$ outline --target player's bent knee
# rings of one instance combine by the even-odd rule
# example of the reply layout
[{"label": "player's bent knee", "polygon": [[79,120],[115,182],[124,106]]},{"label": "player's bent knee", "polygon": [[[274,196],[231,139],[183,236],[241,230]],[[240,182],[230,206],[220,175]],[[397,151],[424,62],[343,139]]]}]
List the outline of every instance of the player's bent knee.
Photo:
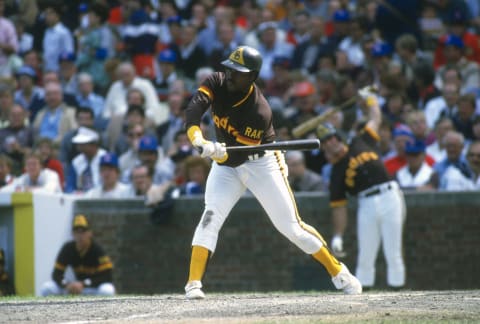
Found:
[{"label": "player's bent knee", "polygon": [[40,291],[41,296],[44,296],[57,295],[61,294],[61,290],[59,286],[53,281],[49,281],[44,283],[41,289],[41,293]]},{"label": "player's bent knee", "polygon": [[111,296],[115,295],[115,288],[113,284],[111,283],[102,283],[98,288],[98,295],[107,296]]}]

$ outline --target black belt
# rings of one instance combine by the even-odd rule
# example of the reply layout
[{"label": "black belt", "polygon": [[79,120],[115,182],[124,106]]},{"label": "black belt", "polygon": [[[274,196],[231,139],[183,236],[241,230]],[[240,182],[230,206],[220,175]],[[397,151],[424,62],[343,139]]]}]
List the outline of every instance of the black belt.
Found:
[{"label": "black belt", "polygon": [[[379,188],[377,188],[372,190],[368,192],[367,192],[362,196],[366,197],[370,197],[381,193],[383,191]],[[389,190],[393,188],[392,185],[389,184],[385,189],[385,190]]]},{"label": "black belt", "polygon": [[264,151],[257,151],[259,152],[254,152],[248,155],[248,159],[251,160],[256,160],[264,156],[267,153]]}]

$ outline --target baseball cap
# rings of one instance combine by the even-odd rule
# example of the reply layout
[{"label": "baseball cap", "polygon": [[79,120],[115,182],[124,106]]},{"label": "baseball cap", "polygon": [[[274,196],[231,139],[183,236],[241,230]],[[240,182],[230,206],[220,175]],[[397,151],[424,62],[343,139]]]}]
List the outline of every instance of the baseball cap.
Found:
[{"label": "baseball cap", "polygon": [[75,62],[76,58],[76,57],[75,53],[71,52],[63,52],[59,55],[58,60],[59,62],[63,62],[66,61],[71,62]]},{"label": "baseball cap", "polygon": [[140,139],[138,149],[140,151],[153,151],[157,152],[158,147],[158,143],[157,139],[153,136],[145,135],[147,136],[144,136]]},{"label": "baseball cap", "polygon": [[374,44],[371,50],[371,53],[373,57],[378,57],[387,56],[391,54],[392,54],[393,50],[392,46],[386,42],[380,41],[375,43]]},{"label": "baseball cap", "polygon": [[107,152],[107,153],[103,155],[100,159],[100,166],[109,166],[117,168],[119,167],[119,164],[117,155],[114,153]]},{"label": "baseball cap", "polygon": [[77,144],[82,144],[98,142],[99,140],[99,136],[97,132],[89,128],[85,127],[79,127],[77,134],[72,138],[72,143]]},{"label": "baseball cap", "polygon": [[86,230],[90,229],[88,221],[85,215],[81,214],[74,215],[73,226],[72,225],[73,230],[81,229]]},{"label": "baseball cap", "polygon": [[425,142],[421,140],[416,139],[415,141],[410,141],[406,142],[405,151],[405,153],[410,154],[422,153],[425,152],[426,148]]},{"label": "baseball cap", "polygon": [[313,84],[311,82],[307,81],[303,81],[301,82],[296,84],[294,88],[293,95],[296,97],[303,97],[314,94],[315,92],[315,88]]},{"label": "baseball cap", "polygon": [[19,76],[25,75],[35,79],[37,75],[35,70],[30,66],[26,65],[24,65],[17,69],[16,74],[18,76]]},{"label": "baseball cap", "polygon": [[464,47],[464,43],[462,39],[458,36],[453,34],[448,34],[444,41],[444,45],[447,46],[454,46],[461,49],[462,48]]},{"label": "baseball cap", "polygon": [[171,49],[168,48],[161,51],[158,56],[158,60],[159,62],[170,63],[174,64],[177,60],[177,56],[175,52]]},{"label": "baseball cap", "polygon": [[409,127],[403,124],[401,124],[394,128],[394,129],[392,133],[393,137],[394,138],[400,136],[408,136],[413,138],[414,136],[414,135]]},{"label": "baseball cap", "polygon": [[349,11],[344,9],[338,9],[340,10],[336,10],[333,15],[333,21],[336,22],[349,22],[351,19]]}]

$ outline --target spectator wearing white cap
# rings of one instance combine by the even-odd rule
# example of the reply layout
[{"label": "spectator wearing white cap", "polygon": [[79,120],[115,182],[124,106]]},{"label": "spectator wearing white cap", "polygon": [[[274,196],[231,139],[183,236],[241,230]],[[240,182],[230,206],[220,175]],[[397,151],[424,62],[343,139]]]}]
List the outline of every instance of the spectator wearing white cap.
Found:
[{"label": "spectator wearing white cap", "polygon": [[118,158],[116,154],[107,152],[100,159],[100,170],[101,184],[97,185],[85,193],[85,198],[94,198],[115,199],[126,198],[130,196],[129,186],[120,182],[119,179],[120,175],[119,164]]},{"label": "spectator wearing white cap", "polygon": [[65,192],[69,193],[76,192],[85,192],[101,184],[100,169],[100,163],[101,157],[107,153],[105,150],[100,147],[99,142],[100,138],[96,131],[86,127],[80,127],[76,135],[72,139],[72,143],[76,144],[77,148],[80,153],[73,159],[66,175],[66,185]]}]

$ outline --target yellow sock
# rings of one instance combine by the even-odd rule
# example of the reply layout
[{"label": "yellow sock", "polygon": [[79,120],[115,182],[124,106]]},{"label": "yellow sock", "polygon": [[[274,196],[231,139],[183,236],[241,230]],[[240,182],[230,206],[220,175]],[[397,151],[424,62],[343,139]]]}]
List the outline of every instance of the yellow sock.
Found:
[{"label": "yellow sock", "polygon": [[327,270],[329,274],[333,277],[337,275],[341,270],[341,264],[330,252],[326,247],[327,246],[322,246],[319,251],[315,252],[317,253],[312,254],[313,258],[320,262]]},{"label": "yellow sock", "polygon": [[196,280],[201,281],[205,272],[210,252],[209,250],[203,247],[199,246],[193,246],[192,251],[190,265],[189,277],[188,282]]}]

